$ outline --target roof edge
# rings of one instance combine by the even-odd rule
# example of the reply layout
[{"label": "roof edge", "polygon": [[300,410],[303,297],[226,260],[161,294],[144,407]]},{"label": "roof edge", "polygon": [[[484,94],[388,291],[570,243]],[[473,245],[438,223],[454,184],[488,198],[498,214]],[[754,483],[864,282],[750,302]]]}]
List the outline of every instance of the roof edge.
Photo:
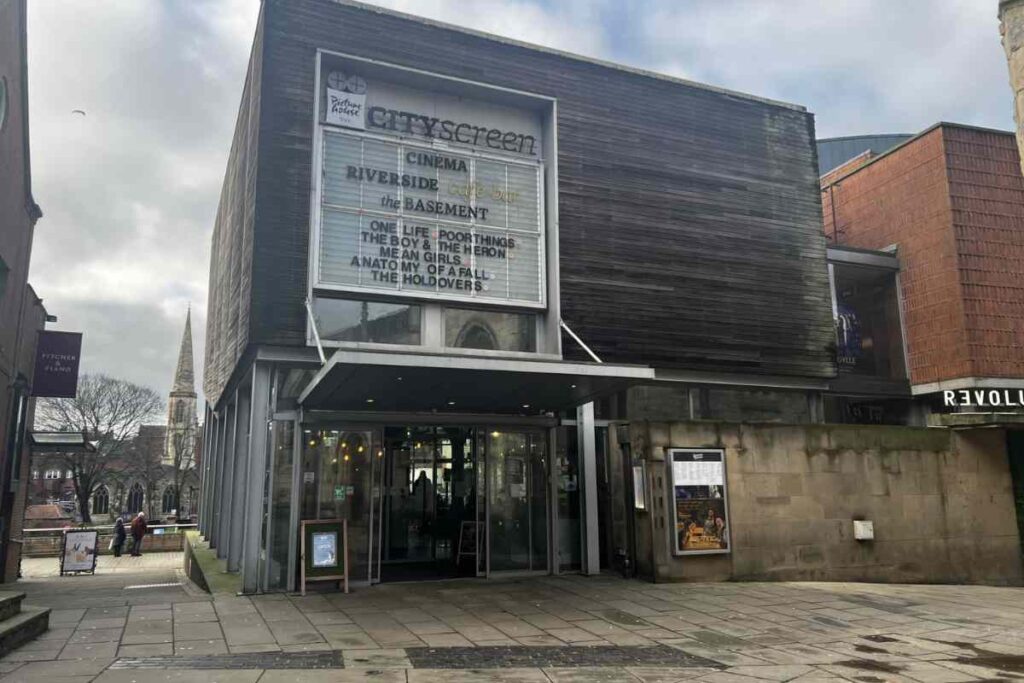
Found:
[{"label": "roof edge", "polygon": [[880,154],[867,162],[839,176],[820,187],[822,191],[829,187],[837,185],[847,178],[871,166],[890,155],[919,140],[938,129],[951,128],[1011,136],[1015,136],[1015,132],[1004,130],[944,121],[938,121],[907,140]]},{"label": "roof edge", "polygon": [[692,87],[803,113],[807,113],[806,106],[759,96],[718,86],[697,82],[644,69],[586,56],[456,25],[404,12],[384,8],[357,0],[325,0],[332,3],[374,13],[386,15],[468,35],[524,49],[541,52],[560,57],[601,67],[676,84]]}]

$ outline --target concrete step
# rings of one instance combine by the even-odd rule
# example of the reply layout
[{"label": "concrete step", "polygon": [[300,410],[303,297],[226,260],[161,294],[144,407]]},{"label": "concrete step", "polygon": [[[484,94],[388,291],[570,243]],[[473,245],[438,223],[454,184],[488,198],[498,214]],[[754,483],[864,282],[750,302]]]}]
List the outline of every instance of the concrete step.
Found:
[{"label": "concrete step", "polygon": [[50,608],[36,607],[23,604],[19,613],[0,622],[0,656],[4,656],[24,644],[34,639],[48,629]]},{"label": "concrete step", "polygon": [[9,618],[19,613],[21,608],[21,604],[26,594],[20,592],[6,591],[0,591],[0,622]]}]

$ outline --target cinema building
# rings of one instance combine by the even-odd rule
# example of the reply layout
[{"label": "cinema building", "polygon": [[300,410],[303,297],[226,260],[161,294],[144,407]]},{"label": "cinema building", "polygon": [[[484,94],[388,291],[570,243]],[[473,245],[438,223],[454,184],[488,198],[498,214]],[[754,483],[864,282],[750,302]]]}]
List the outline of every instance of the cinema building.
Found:
[{"label": "cinema building", "polygon": [[[350,581],[357,587],[396,580],[612,571],[653,580],[748,578],[941,578],[1009,582],[1021,580],[1020,551],[1004,448],[993,438],[902,426],[868,428],[824,423],[838,367],[812,116],[801,107],[548,50],[350,2],[327,0],[264,1],[258,25],[213,234],[204,383],[207,406],[200,531],[248,592],[297,589],[305,541],[303,522],[346,519]],[[946,511],[940,489],[967,485],[942,476],[968,461],[973,469],[968,512],[999,520],[968,532],[920,525],[911,509],[958,523],[965,509]],[[855,540],[852,521],[874,521],[874,541]]]}]

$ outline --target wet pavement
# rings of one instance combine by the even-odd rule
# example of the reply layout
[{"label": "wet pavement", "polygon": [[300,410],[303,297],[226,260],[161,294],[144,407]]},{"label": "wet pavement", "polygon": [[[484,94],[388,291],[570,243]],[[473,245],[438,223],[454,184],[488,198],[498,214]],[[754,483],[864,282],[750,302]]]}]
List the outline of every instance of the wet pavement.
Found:
[{"label": "wet pavement", "polygon": [[966,586],[794,583],[653,584],[610,577],[566,576],[500,580],[467,580],[385,585],[344,593],[211,597],[186,582],[170,556],[136,568],[101,567],[96,576],[58,577],[38,574],[19,583],[28,603],[53,607],[50,632],[0,661],[1,681],[260,681],[438,681],[607,681],[658,682],[692,680],[729,682],[819,680],[950,682],[985,680],[1024,681],[1024,589]]}]

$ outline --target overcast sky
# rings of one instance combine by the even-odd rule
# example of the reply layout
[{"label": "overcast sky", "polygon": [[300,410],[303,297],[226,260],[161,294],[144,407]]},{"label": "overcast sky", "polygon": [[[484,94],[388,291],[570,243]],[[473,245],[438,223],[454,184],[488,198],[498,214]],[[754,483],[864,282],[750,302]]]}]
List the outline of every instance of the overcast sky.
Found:
[{"label": "overcast sky", "polygon": [[[34,194],[45,215],[37,225],[31,280],[50,312],[60,318],[54,329],[84,331],[82,372],[104,372],[169,392],[187,305],[192,304],[198,381],[202,366],[210,237],[259,5],[258,0],[30,0],[29,5],[30,114]],[[815,114],[819,137],[885,132],[916,132],[940,120],[1012,129],[1012,101],[996,21],[996,0],[582,0],[387,0],[380,5],[522,40],[803,105]]]}]

